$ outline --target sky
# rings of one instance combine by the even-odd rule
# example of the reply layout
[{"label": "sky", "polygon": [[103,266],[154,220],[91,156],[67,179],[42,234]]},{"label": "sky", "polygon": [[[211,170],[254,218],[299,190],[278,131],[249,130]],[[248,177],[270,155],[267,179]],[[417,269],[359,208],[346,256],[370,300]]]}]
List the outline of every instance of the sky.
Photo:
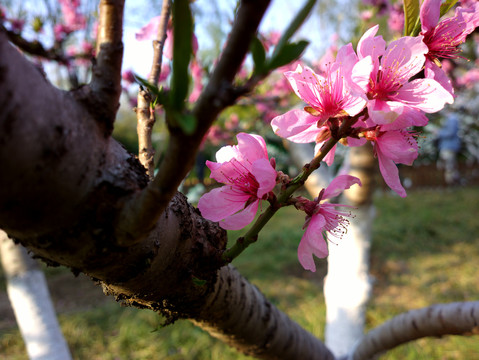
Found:
[{"label": "sky", "polygon": [[[151,64],[153,49],[150,41],[144,41],[140,42],[135,39],[135,33],[153,17],[159,15],[161,8],[159,5],[155,10],[151,11],[151,17],[143,20],[125,21],[124,38],[125,49],[124,56],[124,69],[132,69],[137,73],[141,75],[146,76]],[[305,55],[308,58],[320,57],[329,45],[332,37],[334,33],[334,29],[325,26],[321,26],[319,16],[311,16],[300,30],[295,39],[307,39],[311,42]],[[272,30],[284,30],[298,10],[303,5],[303,1],[277,0],[273,0],[260,26],[260,30],[266,33]],[[193,4],[202,14],[196,18],[195,31],[198,39],[200,51],[213,45],[208,32],[208,22],[216,18],[211,0],[198,0]],[[236,2],[235,0],[223,0],[218,2],[219,10],[231,18]],[[222,30],[226,33],[230,25],[228,20],[221,23]],[[127,2],[125,14],[127,15],[135,10],[130,7],[133,2]]]}]

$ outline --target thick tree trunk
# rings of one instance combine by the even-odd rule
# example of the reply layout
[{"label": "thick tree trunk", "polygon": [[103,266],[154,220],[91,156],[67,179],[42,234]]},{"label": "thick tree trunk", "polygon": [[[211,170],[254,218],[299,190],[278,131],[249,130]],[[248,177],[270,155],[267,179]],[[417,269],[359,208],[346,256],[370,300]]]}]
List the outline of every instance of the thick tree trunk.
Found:
[{"label": "thick tree trunk", "polygon": [[[116,237],[118,215],[127,201],[145,188],[148,180],[141,164],[119,144],[112,139],[103,124],[98,124],[81,101],[87,88],[82,88],[75,92],[63,92],[52,87],[34,67],[9,45],[4,34],[0,32],[0,107],[0,167],[3,173],[0,179],[0,226],[12,237],[49,263],[68,266],[75,272],[83,272],[102,283],[104,291],[125,304],[158,311],[173,320],[180,317],[193,319],[241,350],[266,359],[333,359],[332,355],[321,342],[295,324],[271,305],[256,289],[229,267],[221,267],[220,254],[226,243],[226,233],[216,225],[202,218],[180,193],[175,196],[153,228],[146,236],[128,247],[119,246]],[[251,329],[261,329],[253,337]],[[289,345],[289,351],[285,353],[285,344]],[[237,323],[246,326],[231,326]]]},{"label": "thick tree trunk", "polygon": [[8,237],[4,231],[0,230],[0,252],[2,265],[6,276],[8,296],[16,317],[17,323],[23,338],[29,358],[33,360],[71,360],[69,349],[59,327],[44,274],[38,266],[37,262],[30,257],[24,247],[15,244]]}]

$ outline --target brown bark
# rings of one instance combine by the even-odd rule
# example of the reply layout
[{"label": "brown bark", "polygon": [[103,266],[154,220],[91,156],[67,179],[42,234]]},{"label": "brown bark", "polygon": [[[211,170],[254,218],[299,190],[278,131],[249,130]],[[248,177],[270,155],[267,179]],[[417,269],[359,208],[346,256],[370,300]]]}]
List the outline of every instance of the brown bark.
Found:
[{"label": "brown bark", "polygon": [[[319,340],[302,330],[277,310],[251,285],[227,267],[220,269],[220,279],[231,278],[231,281],[217,281],[218,256],[226,241],[225,232],[216,225],[202,218],[181,194],[176,194],[152,230],[144,239],[128,247],[121,247],[116,240],[115,220],[125,205],[125,199],[142,191],[147,186],[147,177],[141,164],[119,144],[105,134],[96,120],[74,93],[57,90],[7,42],[6,35],[0,32],[0,90],[0,166],[2,173],[0,180],[0,228],[49,263],[68,266],[75,272],[81,271],[102,283],[104,290],[126,304],[158,311],[173,319],[181,317],[194,319],[216,333],[229,337],[232,345],[243,351],[255,353],[261,358],[283,358],[283,345],[292,339],[311,344],[305,347],[314,353],[309,358],[332,358]],[[230,300],[247,298],[252,291],[256,297],[244,308],[243,313],[254,314],[258,312],[269,316],[268,332],[257,338],[249,335],[251,328],[264,326],[264,317],[255,316],[249,319],[250,326],[230,328],[230,323],[237,321],[236,308]],[[205,280],[204,285],[199,284],[196,279]],[[302,346],[292,346],[299,351]],[[291,359],[302,358],[291,355]]]}]

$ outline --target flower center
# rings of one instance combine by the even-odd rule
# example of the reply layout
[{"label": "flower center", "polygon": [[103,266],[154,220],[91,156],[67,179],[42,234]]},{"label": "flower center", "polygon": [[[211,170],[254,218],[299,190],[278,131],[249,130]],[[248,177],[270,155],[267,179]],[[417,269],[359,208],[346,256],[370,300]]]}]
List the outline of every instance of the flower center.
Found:
[{"label": "flower center", "polygon": [[460,50],[458,47],[464,40],[464,36],[462,31],[458,31],[459,24],[457,18],[448,18],[440,22],[433,30],[429,31],[424,34],[424,43],[429,47],[429,51],[425,56],[431,60],[437,58],[449,58],[453,59],[459,57]]},{"label": "flower center", "polygon": [[239,195],[244,195],[246,194],[256,198],[259,187],[259,184],[255,177],[243,164],[238,161],[234,160],[232,162],[237,176],[227,177],[228,185],[231,185],[233,192]]}]

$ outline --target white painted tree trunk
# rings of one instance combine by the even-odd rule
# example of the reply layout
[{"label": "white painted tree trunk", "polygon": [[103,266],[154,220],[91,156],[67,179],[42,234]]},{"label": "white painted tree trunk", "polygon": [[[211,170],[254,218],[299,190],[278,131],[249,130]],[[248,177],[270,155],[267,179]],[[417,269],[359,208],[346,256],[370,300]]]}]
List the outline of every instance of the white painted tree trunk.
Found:
[{"label": "white painted tree trunk", "polygon": [[15,314],[16,320],[25,343],[28,355],[31,360],[71,360],[71,354],[60,329],[49,293],[45,277],[35,260],[30,257],[24,247],[16,244],[0,229],[0,251],[3,268],[6,275],[8,296]]},{"label": "white painted tree trunk", "polygon": [[[352,211],[355,217],[351,218],[347,234],[340,240],[332,238],[329,244],[328,273],[324,285],[324,292],[326,307],[325,343],[335,356],[339,357],[347,355],[358,341],[362,338],[364,329],[366,305],[370,296],[371,288],[371,283],[369,275],[369,252],[371,240],[371,233],[374,216],[374,208],[372,204],[372,193],[374,189],[374,164],[371,147],[352,148],[340,172],[349,173],[360,178],[363,184],[361,188],[352,189],[347,192],[338,203],[353,205],[357,208]],[[326,187],[333,177],[326,167],[322,164],[320,168],[310,176],[304,185],[312,197],[316,197],[321,189]],[[300,144],[289,143],[288,147],[294,164],[299,167],[310,161],[313,154],[312,146]]]},{"label": "white painted tree trunk", "polygon": [[364,329],[366,305],[370,296],[371,284],[368,273],[369,255],[372,223],[374,216],[374,206],[361,206],[354,210],[355,217],[349,225],[348,232],[341,240],[333,239],[337,244],[329,243],[328,272],[324,285],[324,293],[326,305],[326,317],[325,342],[335,356],[339,357],[348,354],[358,340],[362,338]]},{"label": "white painted tree trunk", "polygon": [[351,148],[348,155],[348,168],[342,170],[361,179],[362,187],[354,187],[343,194],[339,203],[355,206],[352,212],[354,216],[350,221],[347,232],[340,240],[332,238],[329,245],[328,272],[324,285],[324,293],[327,311],[326,316],[325,342],[336,357],[346,356],[352,350],[357,342],[362,338],[364,330],[366,306],[371,294],[372,283],[369,273],[369,255],[372,233],[372,228],[375,212],[372,200],[374,185],[375,164],[371,146],[367,145],[359,148]]}]

